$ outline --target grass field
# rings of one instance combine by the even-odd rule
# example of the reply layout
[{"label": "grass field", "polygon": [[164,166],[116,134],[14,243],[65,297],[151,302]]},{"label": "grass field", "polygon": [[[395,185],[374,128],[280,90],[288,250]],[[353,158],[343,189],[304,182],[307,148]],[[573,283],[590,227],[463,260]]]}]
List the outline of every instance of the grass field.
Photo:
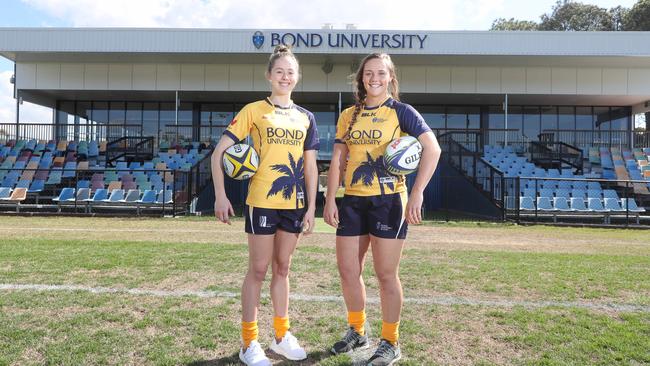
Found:
[{"label": "grass field", "polygon": [[[3,217],[0,223],[0,285],[74,285],[73,289],[0,289],[0,365],[84,364],[217,365],[238,364],[239,330],[239,290],[247,263],[247,249],[241,220],[230,226],[215,223],[211,218],[149,219],[57,218]],[[400,332],[405,365],[650,365],[650,231],[540,227],[467,223],[459,224],[428,223],[411,228],[400,271],[406,299]],[[345,309],[341,299],[331,229],[319,221],[316,234],[302,239],[294,257],[291,276],[293,293],[302,297],[291,302],[292,329],[310,355],[301,365],[356,365],[358,356],[331,356],[326,351],[345,329]],[[381,322],[377,286],[370,257],[365,271],[369,298],[368,313],[374,335],[379,333]],[[271,301],[264,297],[260,314],[260,341],[267,347],[271,338]],[[274,356],[274,364],[290,364]],[[268,293],[268,282],[262,292]]]}]

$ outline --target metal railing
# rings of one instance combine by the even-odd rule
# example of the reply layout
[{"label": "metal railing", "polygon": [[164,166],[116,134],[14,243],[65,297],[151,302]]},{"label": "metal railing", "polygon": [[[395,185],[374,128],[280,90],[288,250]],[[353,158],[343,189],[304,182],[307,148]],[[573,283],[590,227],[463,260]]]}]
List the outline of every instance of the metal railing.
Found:
[{"label": "metal railing", "polygon": [[[648,192],[647,186],[650,182],[634,180],[622,180],[588,179],[564,177],[557,178],[539,177],[505,177],[506,191],[505,201],[507,218],[519,222],[583,224],[623,226],[638,225],[646,226],[650,224],[650,194],[638,192],[643,191]],[[634,208],[630,200],[634,200],[634,204],[639,208]],[[604,198],[614,199],[607,203]],[[603,189],[588,188],[597,186]]]},{"label": "metal railing", "polygon": [[[440,135],[438,138],[443,152],[441,158],[451,166],[461,172],[498,208],[503,210],[504,204],[504,174],[481,158],[482,153],[480,151],[483,145],[479,145],[480,137],[476,136],[465,140],[464,143],[458,142],[454,138],[459,132],[448,132]],[[464,146],[468,144],[478,150],[473,151]],[[503,217],[505,217],[505,211],[503,211]],[[479,131],[474,133],[478,135]]]},{"label": "metal railing", "polygon": [[[186,192],[193,192],[191,176],[189,171],[177,170],[155,170],[155,174],[162,176],[162,190],[157,191],[157,197],[163,198],[160,202],[150,203],[121,201],[95,201],[91,199],[96,191],[92,187],[92,176],[96,173],[105,173],[111,170],[121,180],[123,174],[132,174],[138,172],[150,174],[153,170],[135,169],[108,169],[92,167],[85,169],[66,169],[62,167],[51,167],[47,168],[0,168],[0,185],[9,184],[12,189],[22,180],[27,181],[31,184],[36,180],[45,180],[42,190],[35,192],[28,190],[26,199],[15,202],[0,199],[0,209],[5,208],[34,212],[49,212],[78,213],[90,214],[99,210],[116,214],[127,213],[140,215],[142,211],[163,215],[178,215],[189,212],[189,201]],[[74,196],[64,201],[55,201],[64,188],[76,188]],[[80,181],[88,181],[91,186],[88,191],[88,196],[79,197],[78,185]],[[12,170],[20,173],[15,182],[10,183],[4,180]],[[50,175],[54,172],[61,175],[56,179],[50,180]],[[102,189],[107,187],[102,179]],[[48,178],[40,179],[39,174]],[[140,194],[145,192],[141,189]]]},{"label": "metal railing", "polygon": [[154,141],[153,137],[122,137],[108,143],[106,149],[106,166],[112,165],[112,163],[121,158],[128,157],[132,160],[137,160],[141,161],[153,159],[153,149]]},{"label": "metal railing", "polygon": [[630,147],[630,139],[631,133],[628,131],[615,131],[581,130],[557,129],[547,129],[542,131],[542,135],[551,136],[546,138],[557,142],[559,141],[582,148],[591,146],[598,147]]},{"label": "metal railing", "polygon": [[582,173],[583,167],[583,160],[584,154],[582,150],[574,146],[561,142],[542,141],[540,138],[540,142],[534,141],[530,142],[530,146],[528,150],[531,160],[541,165],[548,164],[552,164],[556,163],[560,165],[566,164],[576,169],[578,173]]}]

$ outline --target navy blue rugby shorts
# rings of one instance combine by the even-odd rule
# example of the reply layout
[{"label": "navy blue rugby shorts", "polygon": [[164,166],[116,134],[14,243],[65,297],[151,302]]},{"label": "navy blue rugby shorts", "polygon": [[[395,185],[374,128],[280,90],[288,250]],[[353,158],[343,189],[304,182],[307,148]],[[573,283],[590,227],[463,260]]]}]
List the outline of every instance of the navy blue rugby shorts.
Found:
[{"label": "navy blue rugby shorts", "polygon": [[306,211],[306,208],[298,209],[271,209],[255,207],[246,205],[245,210],[246,219],[245,222],[245,233],[261,235],[271,235],[276,233],[277,229],[292,233],[301,233],[303,229],[303,222]]},{"label": "navy blue rugby shorts", "polygon": [[408,225],[405,219],[405,212],[406,204],[408,199],[407,192],[372,196],[357,196],[345,195],[342,199],[338,208],[339,216],[339,226],[336,233],[337,236],[357,236],[370,234],[380,238],[405,239],[407,233]]}]

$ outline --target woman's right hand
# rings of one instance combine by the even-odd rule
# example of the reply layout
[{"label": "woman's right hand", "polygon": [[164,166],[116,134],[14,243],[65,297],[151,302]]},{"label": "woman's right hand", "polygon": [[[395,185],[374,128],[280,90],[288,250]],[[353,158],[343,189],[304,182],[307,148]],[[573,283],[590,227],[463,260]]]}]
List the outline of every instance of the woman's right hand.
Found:
[{"label": "woman's right hand", "polygon": [[227,223],[229,226],[231,223],[229,216],[234,216],[234,211],[230,202],[225,195],[220,197],[215,200],[214,209],[215,215],[217,219],[223,223]]},{"label": "woman's right hand", "polygon": [[339,219],[338,210],[335,201],[326,201],[323,213],[324,221],[329,225],[337,229],[339,224]]}]

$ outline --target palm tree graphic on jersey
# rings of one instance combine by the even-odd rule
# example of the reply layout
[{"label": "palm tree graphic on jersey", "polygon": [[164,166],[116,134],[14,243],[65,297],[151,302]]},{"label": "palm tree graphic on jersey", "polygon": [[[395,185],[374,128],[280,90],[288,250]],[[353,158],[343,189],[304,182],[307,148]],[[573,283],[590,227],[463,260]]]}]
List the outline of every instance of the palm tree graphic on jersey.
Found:
[{"label": "palm tree graphic on jersey", "polygon": [[388,176],[384,166],[384,159],[382,155],[378,156],[377,159],[373,159],[369,152],[366,151],[367,156],[367,160],[361,163],[353,172],[351,184],[356,184],[360,179],[365,186],[371,186],[376,175],[379,182],[381,196],[385,194],[384,189],[384,184],[393,191],[394,189],[393,181],[388,181],[382,182],[382,178]]},{"label": "palm tree graphic on jersey", "polygon": [[289,200],[295,189],[297,198],[296,201],[296,209],[299,209],[299,200],[304,200],[303,190],[304,175],[303,166],[303,156],[296,162],[291,153],[288,153],[289,165],[281,164],[276,164],[271,166],[272,170],[278,171],[283,174],[273,182],[270,189],[267,194],[267,198],[268,198],[282,191],[282,196],[285,200]]}]

